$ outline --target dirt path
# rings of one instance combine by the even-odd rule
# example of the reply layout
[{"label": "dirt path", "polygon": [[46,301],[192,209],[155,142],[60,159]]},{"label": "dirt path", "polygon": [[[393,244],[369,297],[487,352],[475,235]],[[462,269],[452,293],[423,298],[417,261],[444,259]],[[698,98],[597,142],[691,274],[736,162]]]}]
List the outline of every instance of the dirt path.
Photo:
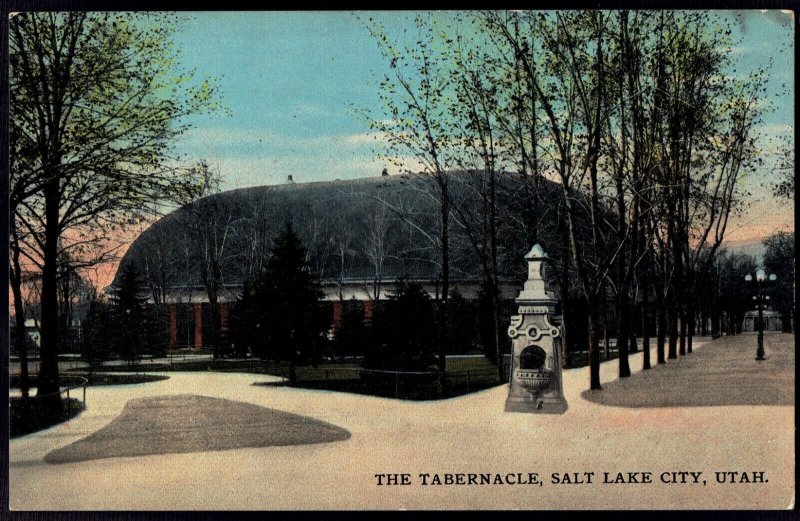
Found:
[{"label": "dirt path", "polygon": [[714,349],[703,349],[674,363],[659,366],[624,379],[611,382],[600,391],[586,391],[581,394],[584,398],[600,404],[623,407],[672,407],[738,405],[794,405],[795,388],[794,377],[795,360],[794,339],[793,335],[767,334],[765,340],[766,361],[755,361],[756,339],[754,335],[743,335],[723,338],[714,343]]},{"label": "dirt path", "polygon": [[[470,509],[697,508],[736,509],[788,507],[794,498],[794,407],[790,405],[736,405],[677,407],[624,407],[599,404],[581,397],[588,379],[585,368],[565,371],[564,382],[569,408],[563,416],[503,413],[506,386],[438,402],[408,402],[343,393],[251,385],[269,376],[219,373],[170,373],[170,380],[133,386],[90,388],[87,393],[88,410],[67,424],[10,442],[10,505],[12,509],[118,510],[123,509]],[[341,427],[353,434],[348,440],[321,444],[232,449],[219,451],[112,458],[55,465],[44,462],[45,455],[102,429],[120,415],[129,399],[186,394],[236,401],[305,416]],[[657,376],[667,389],[677,389],[684,367],[702,371],[702,355],[716,361],[707,376],[711,385],[716,377],[729,382],[745,358],[731,342],[755,345],[754,335],[697,345],[696,353],[624,382],[634,394],[666,392],[641,386]],[[543,485],[422,485],[420,474],[448,473],[537,474]],[[653,483],[602,484],[603,472],[650,472]],[[765,483],[716,483],[716,472],[764,472]],[[595,472],[592,484],[552,484],[552,474]],[[410,473],[411,486],[377,486],[376,474]],[[766,336],[768,357],[794,344],[793,337]],[[617,367],[614,360],[601,366],[602,381],[611,396]],[[662,481],[674,472],[701,472],[698,484]],[[769,400],[766,378],[749,378],[753,395]],[[794,366],[785,359],[783,377],[794,383]],[[630,360],[635,372],[642,366],[640,353]]]}]

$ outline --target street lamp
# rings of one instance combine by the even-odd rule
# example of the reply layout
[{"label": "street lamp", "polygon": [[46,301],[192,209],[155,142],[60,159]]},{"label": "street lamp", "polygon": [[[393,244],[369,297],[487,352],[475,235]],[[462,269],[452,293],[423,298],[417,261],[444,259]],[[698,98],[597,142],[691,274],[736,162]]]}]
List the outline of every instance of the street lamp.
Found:
[{"label": "street lamp", "polygon": [[758,313],[758,335],[756,360],[760,361],[764,360],[763,333],[763,312],[764,302],[769,300],[769,296],[764,295],[764,291],[768,285],[776,281],[778,277],[774,274],[767,275],[763,269],[757,269],[755,275],[747,274],[744,281],[755,283],[756,289],[756,295],[752,297],[756,302]]}]

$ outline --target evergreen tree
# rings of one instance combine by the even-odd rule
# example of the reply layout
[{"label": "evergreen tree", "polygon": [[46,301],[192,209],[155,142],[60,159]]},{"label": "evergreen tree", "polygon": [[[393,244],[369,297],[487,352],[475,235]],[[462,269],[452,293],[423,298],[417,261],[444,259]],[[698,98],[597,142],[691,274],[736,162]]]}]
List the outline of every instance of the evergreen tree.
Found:
[{"label": "evergreen tree", "polygon": [[258,347],[258,335],[260,328],[256,327],[259,322],[258,318],[263,312],[261,301],[257,299],[254,290],[257,282],[256,277],[244,280],[242,295],[238,297],[232,308],[230,318],[230,338],[232,351],[236,357],[245,357],[248,353],[255,354],[260,354]]},{"label": "evergreen tree", "polygon": [[169,332],[166,313],[158,307],[154,306],[148,308],[144,314],[144,321],[143,325],[144,337],[144,352],[154,358],[165,357],[167,353],[166,346],[166,339],[168,338]]},{"label": "evergreen tree", "polygon": [[113,342],[116,353],[124,360],[132,363],[140,357],[144,350],[146,338],[145,332],[146,328],[146,316],[144,308],[145,299],[139,296],[145,291],[138,269],[132,263],[125,266],[120,277],[119,285],[114,300],[114,335]]},{"label": "evergreen tree", "polygon": [[436,333],[437,329],[433,303],[420,284],[401,281],[397,289],[381,307],[375,318],[375,342],[365,355],[363,366],[370,369],[380,369],[405,371],[414,370],[429,370],[434,359]]},{"label": "evergreen tree", "polygon": [[344,356],[363,355],[369,338],[370,329],[364,322],[364,312],[363,305],[354,298],[349,302],[343,302],[342,323],[336,334],[334,343],[335,355],[340,356]]},{"label": "evergreen tree", "polygon": [[104,361],[108,359],[112,348],[109,339],[112,331],[111,322],[112,320],[111,311],[106,303],[100,300],[96,296],[90,300],[86,317],[82,324],[82,353],[83,357],[89,364],[92,370]]},{"label": "evergreen tree", "polygon": [[240,311],[246,309],[244,315],[252,320],[249,326],[251,334],[250,341],[255,354],[262,358],[270,357],[289,363],[291,384],[296,383],[296,364],[302,361],[315,361],[326,339],[325,334],[329,325],[319,305],[322,293],[316,278],[311,272],[307,260],[306,249],[292,227],[291,222],[287,222],[285,230],[276,238],[265,271],[252,279],[239,304]]},{"label": "evergreen tree", "polygon": [[[475,306],[466,300],[457,288],[454,288],[450,297],[449,310],[448,333],[450,340],[450,348],[452,353],[457,353],[461,354],[468,353],[473,349],[473,339],[478,336],[477,330],[478,321],[477,310]],[[494,330],[489,331],[493,338]]]}]

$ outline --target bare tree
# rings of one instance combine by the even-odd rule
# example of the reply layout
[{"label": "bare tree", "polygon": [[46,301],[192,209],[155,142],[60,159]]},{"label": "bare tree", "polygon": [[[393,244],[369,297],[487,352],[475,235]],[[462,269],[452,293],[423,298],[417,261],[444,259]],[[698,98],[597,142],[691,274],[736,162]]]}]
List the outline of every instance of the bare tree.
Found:
[{"label": "bare tree", "polygon": [[[541,41],[537,54],[540,66],[535,68],[532,58],[524,66],[546,118],[549,138],[553,146],[549,153],[562,186],[565,205],[566,230],[579,287],[588,307],[590,389],[600,389],[598,339],[599,311],[604,305],[606,275],[617,252],[612,247],[611,254],[604,256],[605,228],[600,206],[601,189],[598,173],[602,128],[602,116],[605,110],[604,81],[603,72],[606,16],[603,12],[557,13],[552,14],[526,13],[521,22],[525,22],[531,38]],[[588,244],[582,241],[578,231],[579,210],[583,200],[575,196],[578,191],[588,191],[591,238]],[[525,38],[517,40],[504,24],[507,39],[526,61],[532,45]]]},{"label": "bare tree", "polygon": [[367,25],[392,71],[381,83],[381,98],[385,107],[385,113],[378,117],[368,117],[372,128],[384,135],[389,148],[388,157],[398,165],[408,167],[409,162],[423,175],[434,180],[439,210],[439,228],[437,232],[441,263],[441,292],[438,299],[440,314],[438,366],[440,377],[440,386],[444,386],[444,378],[448,348],[448,304],[450,284],[450,226],[451,222],[450,171],[451,159],[448,154],[451,136],[448,99],[451,87],[451,80],[445,59],[434,50],[436,25],[421,14],[415,17],[415,42],[397,45],[391,41],[385,30],[375,23]]},{"label": "bare tree", "polygon": [[385,206],[378,206],[364,216],[366,234],[362,247],[364,255],[369,259],[373,274],[371,287],[369,293],[375,302],[380,300],[384,276],[385,264],[392,254],[394,250],[392,238],[390,234],[391,214]]},{"label": "bare tree", "polygon": [[219,355],[221,346],[221,330],[220,293],[224,285],[223,275],[226,271],[224,268],[232,258],[239,256],[239,252],[231,252],[230,245],[236,229],[238,212],[227,199],[216,197],[221,181],[221,174],[202,161],[197,167],[202,183],[202,187],[198,194],[200,198],[182,208],[180,214],[183,229],[187,232],[192,262],[207,295],[210,314],[209,328],[211,337],[207,345],[213,346],[215,356]]},{"label": "bare tree", "polygon": [[[17,150],[25,150],[24,163],[11,162],[16,194],[15,203],[39,218],[28,224],[42,228],[30,231],[39,235],[42,260],[42,354],[39,393],[52,396],[58,389],[58,315],[57,274],[59,245],[64,238],[82,243],[81,233],[104,234],[141,219],[151,201],[180,192],[192,182],[164,165],[171,143],[187,127],[181,117],[213,106],[213,91],[207,83],[192,86],[175,68],[170,37],[175,25],[172,15],[65,12],[22,13],[9,20],[10,96],[11,104],[10,130]],[[76,236],[69,236],[69,230],[77,230]]]}]

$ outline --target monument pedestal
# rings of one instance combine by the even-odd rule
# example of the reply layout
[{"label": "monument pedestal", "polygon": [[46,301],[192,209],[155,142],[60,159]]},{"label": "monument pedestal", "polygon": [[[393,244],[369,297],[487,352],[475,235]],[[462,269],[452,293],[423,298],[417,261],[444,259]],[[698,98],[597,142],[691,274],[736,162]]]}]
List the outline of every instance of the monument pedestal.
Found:
[{"label": "monument pedestal", "polygon": [[512,356],[509,380],[509,394],[505,406],[506,412],[546,413],[560,414],[566,411],[567,405],[563,395],[561,364],[561,335],[560,328],[549,320],[555,315],[555,305],[557,301],[554,293],[548,290],[542,271],[546,255],[538,244],[525,257],[529,264],[528,278],[516,301],[518,305],[518,313],[512,317],[508,333],[512,341]]},{"label": "monument pedestal", "polygon": [[563,397],[547,396],[538,399],[530,396],[508,397],[505,404],[505,412],[535,412],[547,414],[563,414],[567,409],[567,403]]}]

